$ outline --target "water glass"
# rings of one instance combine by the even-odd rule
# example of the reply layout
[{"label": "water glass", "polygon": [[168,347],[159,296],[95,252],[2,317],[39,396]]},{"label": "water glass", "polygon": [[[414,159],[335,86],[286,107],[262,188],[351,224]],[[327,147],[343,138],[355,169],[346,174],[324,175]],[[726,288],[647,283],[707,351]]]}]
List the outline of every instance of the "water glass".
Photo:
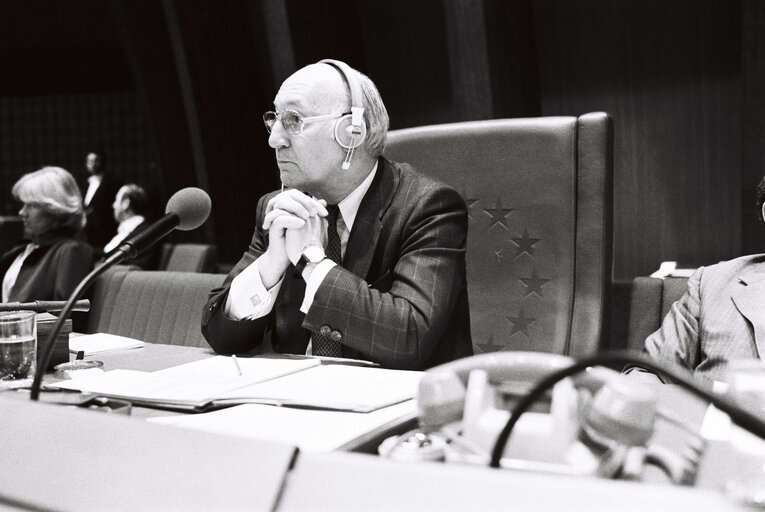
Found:
[{"label": "water glass", "polygon": [[36,370],[37,345],[36,328],[36,313],[32,311],[12,311],[8,312],[0,312],[0,388],[19,387],[31,384]]}]

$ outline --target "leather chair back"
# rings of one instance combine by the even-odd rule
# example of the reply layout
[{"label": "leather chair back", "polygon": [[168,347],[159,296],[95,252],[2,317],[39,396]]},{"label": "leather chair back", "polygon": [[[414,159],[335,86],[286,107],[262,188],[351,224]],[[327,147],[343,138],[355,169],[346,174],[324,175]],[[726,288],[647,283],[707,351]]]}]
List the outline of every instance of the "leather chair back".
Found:
[{"label": "leather chair back", "polygon": [[181,243],[179,244],[164,244],[162,250],[160,265],[159,270],[182,272],[213,272],[217,261],[217,248],[215,245],[203,244]]},{"label": "leather chair back", "polygon": [[103,332],[135,338],[151,343],[204,347],[209,346],[201,333],[201,315],[211,289],[220,287],[226,275],[192,272],[150,271],[134,270],[124,267],[114,267],[98,277],[94,285],[92,303],[87,332]]},{"label": "leather chair back", "polygon": [[604,113],[591,113],[577,117],[552,117],[465,122],[390,131],[384,155],[393,160],[410,163],[420,170],[454,186],[463,196],[469,208],[467,270],[473,343],[477,353],[504,350],[542,351],[581,357],[597,352],[609,318],[609,293],[612,270],[612,207],[613,131],[611,117]]},{"label": "leather chair back", "polygon": [[627,349],[637,351],[642,350],[646,338],[658,329],[672,306],[686,292],[688,277],[670,277],[663,279],[639,276],[633,279],[630,306]]}]

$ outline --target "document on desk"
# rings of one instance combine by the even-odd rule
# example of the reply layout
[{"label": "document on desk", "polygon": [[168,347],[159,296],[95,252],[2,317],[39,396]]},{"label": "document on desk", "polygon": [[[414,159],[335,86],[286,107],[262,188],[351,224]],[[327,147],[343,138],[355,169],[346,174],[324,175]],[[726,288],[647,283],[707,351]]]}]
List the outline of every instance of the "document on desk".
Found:
[{"label": "document on desk", "polygon": [[201,414],[148,418],[149,422],[171,425],[179,427],[239,437],[259,439],[296,445],[304,452],[327,452],[339,449],[352,448],[354,444],[362,442],[416,417],[417,407],[414,399],[403,402],[366,413],[323,410],[314,410],[257,404],[246,404]]},{"label": "document on desk", "polygon": [[49,384],[49,388],[72,390],[80,392],[129,400],[137,405],[174,408],[190,410],[209,408],[216,396],[236,389],[304,370],[320,364],[319,360],[287,360],[259,358],[241,358],[237,360],[224,356],[217,356],[153,372],[145,372],[130,370],[112,370],[101,374]]},{"label": "document on desk", "polygon": [[69,353],[76,353],[84,350],[84,355],[88,356],[117,351],[144,347],[145,342],[132,338],[105,333],[94,333],[96,334],[70,336],[69,343]]},{"label": "document on desk", "polygon": [[422,372],[416,371],[395,370],[333,364],[314,367],[307,371],[294,373],[281,378],[244,387],[217,396],[214,402],[218,405],[237,404],[252,402],[269,403],[280,405],[362,412],[367,412],[411,399],[416,395]]},{"label": "document on desk", "polygon": [[54,383],[47,387],[125,399],[137,405],[195,411],[201,411],[247,403],[258,403],[363,412],[367,412],[414,398],[422,372],[394,370],[337,365],[320,366],[319,359],[240,358],[234,362],[231,357],[218,356],[153,372],[145,372],[126,370],[112,370],[102,374]]}]

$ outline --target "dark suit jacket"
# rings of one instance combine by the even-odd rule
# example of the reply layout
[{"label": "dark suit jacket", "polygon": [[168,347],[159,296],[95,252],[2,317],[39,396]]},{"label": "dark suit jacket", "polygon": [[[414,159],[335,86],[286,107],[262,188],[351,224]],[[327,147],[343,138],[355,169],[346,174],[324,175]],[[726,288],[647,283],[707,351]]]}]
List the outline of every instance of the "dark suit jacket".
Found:
[{"label": "dark suit jacket", "polygon": [[765,357],[765,254],[742,257],[698,269],[688,280],[687,291],[671,308],[659,330],[647,338],[643,351],[655,358],[677,364],[695,373],[698,377],[716,380],[725,380],[725,364],[730,360],[760,358]]},{"label": "dark suit jacket", "polygon": [[203,315],[202,331],[211,346],[219,353],[247,352],[255,348],[301,354],[305,353],[311,332],[325,327],[340,337],[344,357],[363,358],[391,368],[422,369],[472,354],[466,278],[465,254],[468,223],[466,203],[454,189],[417,172],[410,165],[394,163],[381,158],[376,175],[360,206],[347,246],[343,265],[332,268],[318,289],[311,307],[306,316],[299,311],[306,285],[292,266],[288,269],[271,313],[263,318],[237,321],[226,318],[223,308],[232,279],[264,252],[268,243],[268,232],[262,229],[266,204],[277,192],[264,196],[258,203],[255,232],[249,249],[227,277],[222,287],[213,290]]},{"label": "dark suit jacket", "polygon": [[[114,218],[114,214],[112,206],[117,193],[124,183],[106,173],[99,187],[88,205],[85,209],[87,219],[87,223],[85,227],[85,233],[88,241],[93,247],[102,248],[108,243],[117,231],[117,224]],[[86,180],[83,189],[83,196],[87,192],[88,184]]]},{"label": "dark suit jacket", "polygon": [[[93,249],[86,243],[74,239],[71,235],[61,232],[52,235],[39,243],[39,247],[26,258],[10,295],[9,301],[27,302],[37,300],[67,300],[77,285],[90,271],[93,265]],[[20,245],[10,250],[0,257],[0,278],[2,278],[19,253],[23,252],[25,245]]]},{"label": "dark suit jacket", "polygon": [[[124,265],[136,266],[144,270],[157,270],[159,265],[161,246],[155,243],[135,258],[127,260],[121,263]],[[130,233],[128,237],[137,235],[153,224],[147,219],[135,227]],[[104,255],[102,250],[97,251],[97,258],[106,259],[114,253],[117,249],[114,249],[108,253]]]}]

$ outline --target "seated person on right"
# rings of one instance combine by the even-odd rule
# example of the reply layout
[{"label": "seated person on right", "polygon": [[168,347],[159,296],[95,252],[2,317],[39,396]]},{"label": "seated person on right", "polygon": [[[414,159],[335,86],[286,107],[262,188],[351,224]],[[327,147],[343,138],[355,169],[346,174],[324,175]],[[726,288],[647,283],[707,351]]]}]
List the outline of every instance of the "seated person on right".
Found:
[{"label": "seated person on right", "polygon": [[[121,244],[125,240],[140,233],[151,225],[147,217],[149,212],[149,205],[147,195],[143,188],[135,184],[128,184],[121,187],[118,191],[112,206],[115,219],[118,223],[117,232],[114,236],[103,248],[104,260],[111,255]],[[154,270],[158,268],[160,255],[159,250],[160,245],[154,244],[135,258],[122,262],[126,265],[133,265],[145,270]]]},{"label": "seated person on right", "polygon": [[[679,365],[704,380],[724,381],[727,362],[735,360],[761,358],[765,353],[765,254],[755,254],[741,257],[697,269],[689,279],[687,291],[671,308],[660,328],[646,339],[643,352],[660,362],[665,361]],[[765,225],[765,177],[757,186],[757,206],[759,221]],[[629,373],[666,381],[665,377],[660,378],[639,368],[634,367],[627,370]]]},{"label": "seated person on right", "polygon": [[93,263],[93,250],[90,245],[78,239],[85,224],[85,217],[79,188],[71,173],[60,167],[46,167],[23,176],[13,186],[12,195],[23,204],[19,212],[23,220],[25,238],[28,242],[15,247],[0,257],[0,275],[2,279],[2,302],[25,302],[37,300],[67,300],[80,281],[91,271]]}]

